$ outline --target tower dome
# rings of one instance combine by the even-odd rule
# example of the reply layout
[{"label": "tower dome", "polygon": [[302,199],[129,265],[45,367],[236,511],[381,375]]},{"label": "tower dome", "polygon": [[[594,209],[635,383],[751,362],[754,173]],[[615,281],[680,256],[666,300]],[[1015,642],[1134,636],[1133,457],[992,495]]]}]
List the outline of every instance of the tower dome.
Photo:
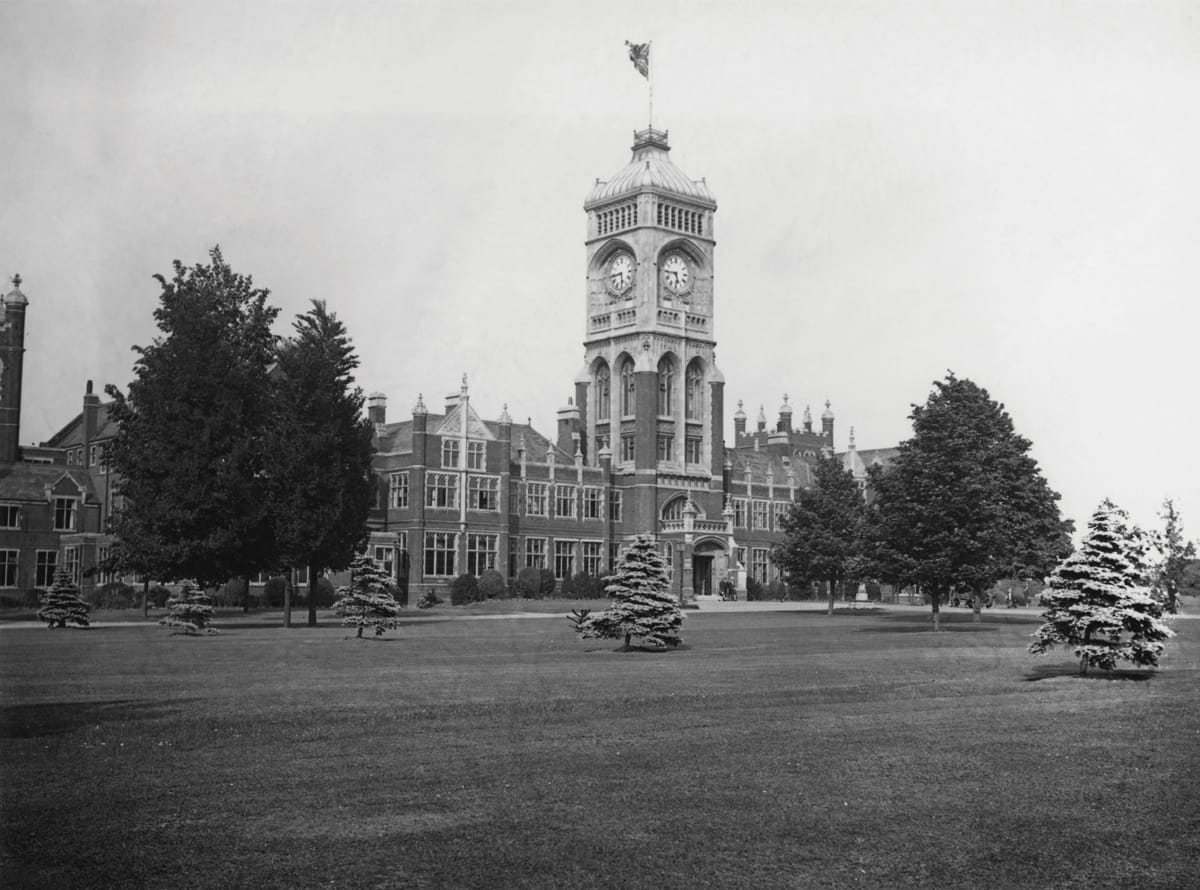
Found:
[{"label": "tower dome", "polygon": [[651,191],[675,196],[706,205],[711,209],[716,209],[716,201],[704,180],[691,180],[668,157],[669,148],[667,132],[648,128],[634,133],[633,157],[628,164],[607,181],[598,180],[585,201],[585,208],[644,191]]}]

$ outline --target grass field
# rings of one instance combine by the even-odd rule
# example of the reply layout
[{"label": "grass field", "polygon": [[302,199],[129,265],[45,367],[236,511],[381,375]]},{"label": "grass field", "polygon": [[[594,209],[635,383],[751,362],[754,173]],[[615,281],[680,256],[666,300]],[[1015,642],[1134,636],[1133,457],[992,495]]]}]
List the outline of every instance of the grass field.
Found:
[{"label": "grass field", "polygon": [[828,617],[816,612],[688,614],[682,648],[666,653],[618,653],[613,642],[576,641],[562,617],[450,620],[446,613],[416,616],[380,640],[354,640],[335,625],[284,631],[262,620],[228,620],[219,636],[188,638],[138,624],[81,631],[7,628],[1,631],[3,786],[0,886],[30,888],[134,887],[793,888],[875,887],[1191,888],[1200,863],[1200,620],[1180,620],[1161,671],[1078,678],[1069,653],[1037,660],[1023,651],[1037,618],[994,611],[978,626],[964,613],[944,613],[942,633],[930,634],[925,609]]}]

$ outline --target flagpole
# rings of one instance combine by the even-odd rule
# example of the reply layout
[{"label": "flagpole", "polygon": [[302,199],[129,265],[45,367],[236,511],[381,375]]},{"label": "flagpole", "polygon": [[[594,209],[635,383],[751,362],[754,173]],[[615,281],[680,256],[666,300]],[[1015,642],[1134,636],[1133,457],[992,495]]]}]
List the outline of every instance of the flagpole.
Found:
[{"label": "flagpole", "polygon": [[653,126],[653,62],[652,47],[653,45],[652,40],[648,42],[647,59],[647,77],[649,90],[648,128],[652,130]]}]

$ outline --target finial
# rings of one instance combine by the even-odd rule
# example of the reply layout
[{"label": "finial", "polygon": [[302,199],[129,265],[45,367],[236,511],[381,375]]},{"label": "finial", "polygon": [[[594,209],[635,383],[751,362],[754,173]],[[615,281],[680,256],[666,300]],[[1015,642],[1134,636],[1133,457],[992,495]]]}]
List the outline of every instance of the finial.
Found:
[{"label": "finial", "polygon": [[468,390],[468,381],[467,374],[463,372],[462,378],[461,389],[461,393],[465,395]]},{"label": "finial", "polygon": [[851,425],[849,432],[848,449],[851,451],[855,450],[855,428]]},{"label": "finial", "polygon": [[22,279],[19,273],[13,275],[11,280],[14,287],[19,288],[22,281]]},{"label": "finial", "polygon": [[508,408],[507,403],[504,403],[501,414],[499,420],[502,423],[511,424],[512,420],[508,412]]},{"label": "finial", "polygon": [[413,409],[413,414],[427,414],[428,412],[423,400],[423,394],[419,393],[417,402]]}]

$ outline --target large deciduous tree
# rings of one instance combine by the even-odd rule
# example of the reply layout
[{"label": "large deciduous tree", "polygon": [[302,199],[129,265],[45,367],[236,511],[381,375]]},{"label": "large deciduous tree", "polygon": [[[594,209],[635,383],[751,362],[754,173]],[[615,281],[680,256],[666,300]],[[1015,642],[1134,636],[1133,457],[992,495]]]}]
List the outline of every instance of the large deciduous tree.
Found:
[{"label": "large deciduous tree", "polygon": [[155,276],[163,289],[154,316],[161,334],[150,346],[136,347],[135,375],[127,395],[108,387],[119,431],[106,452],[106,463],[120,479],[121,506],[112,524],[130,566],[144,567],[166,580],[191,578],[206,586],[269,568],[275,563],[265,447],[266,431],[273,415],[268,370],[276,354],[271,325],[278,311],[267,304],[268,292],[226,265],[219,248],[212,248],[209,265],[187,267],[175,260],[173,279]]},{"label": "large deciduous tree", "polygon": [[1188,567],[1196,555],[1195,543],[1185,540],[1183,533],[1182,519],[1172,499],[1165,499],[1159,516],[1164,522],[1163,531],[1156,536],[1156,544],[1160,554],[1160,560],[1154,568],[1155,584],[1165,594],[1167,611],[1175,614],[1178,610],[1178,598],[1183,587]]},{"label": "large deciduous tree", "polygon": [[1156,666],[1166,639],[1174,634],[1161,619],[1163,608],[1150,594],[1144,557],[1146,548],[1140,531],[1128,523],[1126,514],[1106,499],[1093,516],[1079,550],[1068,557],[1052,573],[1042,599],[1048,608],[1029,648],[1033,654],[1044,654],[1057,644],[1069,645],[1080,660],[1080,672],[1085,675],[1091,665],[1110,671],[1120,659],[1142,666]]},{"label": "large deciduous tree", "polygon": [[851,577],[862,563],[862,534],[866,508],[863,496],[851,473],[834,456],[821,456],[814,467],[812,487],[797,492],[796,501],[783,516],[781,522],[785,540],[774,547],[773,558],[790,583],[807,584],[813,581],[825,582],[828,587],[828,614],[833,614],[836,589],[841,582]]},{"label": "large deciduous tree", "polygon": [[1016,433],[1006,409],[973,381],[950,374],[936,382],[926,404],[912,409],[913,437],[901,444],[893,461],[870,469],[872,504],[868,514],[868,541],[875,572],[891,581],[920,585],[931,597],[934,627],[938,628],[940,603],[955,586],[966,585],[973,590],[974,618],[978,622],[984,592],[1001,577],[1012,574],[1044,574],[1070,550],[1071,525],[1060,517],[1057,499],[1029,452],[1032,443]]},{"label": "large deciduous tree", "polygon": [[363,415],[363,394],[354,384],[353,372],[359,363],[343,323],[317,299],[310,310],[295,319],[293,336],[284,342],[279,350],[275,420],[271,436],[271,471],[276,534],[282,566],[308,567],[308,625],[316,625],[316,585],[325,569],[340,570],[350,565],[367,532],[367,518],[374,492],[371,470],[373,426]]}]

